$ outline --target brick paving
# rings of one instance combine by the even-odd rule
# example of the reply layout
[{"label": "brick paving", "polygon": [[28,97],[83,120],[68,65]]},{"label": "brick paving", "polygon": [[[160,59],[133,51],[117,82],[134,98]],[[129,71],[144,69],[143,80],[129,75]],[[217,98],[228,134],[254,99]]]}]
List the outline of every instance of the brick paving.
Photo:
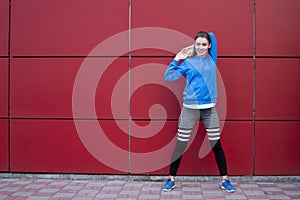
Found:
[{"label": "brick paving", "polygon": [[46,179],[3,178],[0,178],[0,199],[29,200],[63,200],[67,199],[80,200],[89,200],[96,199],[103,200],[107,199],[122,200],[131,200],[140,199],[147,200],[170,199],[184,199],[189,200],[198,199],[223,200],[221,199],[230,200],[257,199],[261,200],[272,199],[284,200],[285,199],[300,199],[300,182],[249,182],[233,183],[237,190],[235,193],[228,193],[221,190],[216,182],[197,182],[177,181],[175,190],[168,192],[161,191],[162,182],[154,181],[138,181],[106,180],[68,180]]}]

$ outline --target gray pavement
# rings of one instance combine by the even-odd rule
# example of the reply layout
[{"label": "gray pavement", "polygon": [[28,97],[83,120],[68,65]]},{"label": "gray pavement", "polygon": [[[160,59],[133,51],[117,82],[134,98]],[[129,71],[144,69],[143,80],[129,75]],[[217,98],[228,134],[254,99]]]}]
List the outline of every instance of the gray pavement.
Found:
[{"label": "gray pavement", "polygon": [[261,199],[276,199],[280,200],[289,199],[300,199],[300,186],[299,177],[232,177],[232,182],[237,190],[235,193],[228,193],[220,189],[218,177],[177,177],[176,184],[176,188],[170,192],[164,192],[160,190],[165,177],[121,176],[102,176],[66,175],[70,178],[61,179],[64,175],[43,175],[25,174],[21,175],[7,174],[0,174],[0,199],[30,200],[63,199],[85,200],[100,199],[102,200],[107,199],[127,200],[134,199],[147,199],[152,200],[157,199],[186,199],[190,200],[195,199]]}]

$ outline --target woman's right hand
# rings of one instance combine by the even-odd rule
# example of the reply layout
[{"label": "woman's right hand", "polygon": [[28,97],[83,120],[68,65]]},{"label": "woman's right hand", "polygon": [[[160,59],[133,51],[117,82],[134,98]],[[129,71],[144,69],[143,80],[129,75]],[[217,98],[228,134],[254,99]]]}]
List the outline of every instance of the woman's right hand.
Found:
[{"label": "woman's right hand", "polygon": [[194,51],[194,45],[191,45],[182,49],[176,54],[175,59],[175,60],[180,61],[178,60],[186,59],[192,56]]}]

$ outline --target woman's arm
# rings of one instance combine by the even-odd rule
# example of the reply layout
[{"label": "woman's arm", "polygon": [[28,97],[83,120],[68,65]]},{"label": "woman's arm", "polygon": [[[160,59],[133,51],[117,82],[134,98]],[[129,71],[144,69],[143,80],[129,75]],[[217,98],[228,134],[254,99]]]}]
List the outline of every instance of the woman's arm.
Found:
[{"label": "woman's arm", "polygon": [[178,79],[185,74],[186,66],[185,60],[179,65],[178,65],[180,60],[184,60],[190,57],[192,55],[194,47],[194,45],[190,45],[190,46],[184,48],[179,51],[176,55],[174,59],[169,65],[164,75],[164,79],[169,82],[174,81]]},{"label": "woman's arm", "polygon": [[164,75],[164,80],[168,82],[170,82],[174,81],[178,79],[182,76],[183,76],[184,72],[184,70],[185,62],[183,61],[179,67],[178,65],[179,61],[174,59],[169,65]]},{"label": "woman's arm", "polygon": [[215,61],[216,64],[217,62],[217,43],[216,38],[213,32],[211,32],[209,33],[211,40],[211,47],[209,51],[209,53],[214,61]]}]

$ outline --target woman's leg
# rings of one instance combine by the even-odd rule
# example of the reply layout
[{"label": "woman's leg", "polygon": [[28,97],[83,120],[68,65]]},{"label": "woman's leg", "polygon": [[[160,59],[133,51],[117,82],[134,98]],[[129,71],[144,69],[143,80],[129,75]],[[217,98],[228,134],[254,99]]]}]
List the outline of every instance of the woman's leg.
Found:
[{"label": "woman's leg", "polygon": [[210,142],[215,156],[216,162],[218,166],[219,172],[222,177],[223,181],[224,179],[228,179],[227,174],[227,167],[226,158],[224,152],[222,148],[220,139],[219,139],[215,142],[217,143],[211,142]]},{"label": "woman's leg", "polygon": [[219,172],[222,177],[222,180],[220,184],[221,189],[222,189],[228,192],[235,192],[236,190],[229,180],[228,181],[227,173],[228,175],[227,170],[226,158],[223,150],[221,145],[220,136],[220,132],[219,119],[215,107],[212,107],[214,108],[203,110],[201,110],[200,116],[206,128],[207,133],[210,144],[215,156],[216,161],[218,166]]},{"label": "woman's leg", "polygon": [[189,140],[192,129],[196,120],[199,120],[199,110],[193,109],[191,109],[183,107],[180,116],[178,126],[177,138],[177,142],[171,158],[170,170],[169,173],[171,180],[172,178],[173,180],[177,173],[181,160],[183,154],[185,150]]},{"label": "woman's leg", "polygon": [[220,139],[220,125],[218,115],[215,107],[208,109],[204,109],[200,111],[200,117],[203,122],[207,132],[209,142],[214,154],[219,171],[219,173],[222,177],[222,179],[227,179],[227,166],[225,154],[222,147]]}]

